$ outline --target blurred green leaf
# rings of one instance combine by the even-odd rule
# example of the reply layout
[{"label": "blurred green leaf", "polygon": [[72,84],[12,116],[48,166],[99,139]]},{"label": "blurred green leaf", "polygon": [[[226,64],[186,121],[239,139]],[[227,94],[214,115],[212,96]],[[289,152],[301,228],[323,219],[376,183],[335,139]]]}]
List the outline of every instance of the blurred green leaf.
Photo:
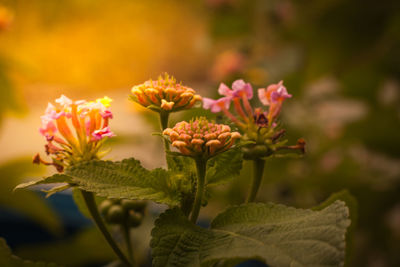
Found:
[{"label": "blurred green leaf", "polygon": [[[96,228],[92,227],[81,232],[70,238],[54,242],[41,244],[27,245],[19,248],[16,252],[18,256],[31,259],[43,259],[61,264],[67,266],[100,266],[101,263],[105,263],[114,260],[116,256],[106,242],[101,234]],[[90,265],[92,264],[99,264],[97,265]]]},{"label": "blurred green leaf", "polygon": [[54,267],[58,266],[58,265],[54,263],[34,262],[20,259],[20,258],[13,255],[10,249],[7,245],[6,241],[2,238],[0,238],[0,266],[9,267]]},{"label": "blurred green leaf", "polygon": [[62,233],[62,226],[58,216],[45,202],[39,195],[34,192],[28,191],[20,191],[13,193],[13,188],[28,175],[37,174],[43,170],[36,165],[32,164],[31,159],[25,158],[21,158],[5,163],[0,166],[0,204],[6,207],[13,209],[27,216],[39,224],[43,226],[52,233],[58,235]]}]

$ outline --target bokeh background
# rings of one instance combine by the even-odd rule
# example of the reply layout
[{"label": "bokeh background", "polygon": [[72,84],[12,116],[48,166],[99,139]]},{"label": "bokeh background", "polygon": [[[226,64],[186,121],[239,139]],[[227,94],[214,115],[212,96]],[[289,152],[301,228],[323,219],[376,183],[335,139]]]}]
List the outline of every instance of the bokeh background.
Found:
[{"label": "bokeh background", "polygon": [[[113,254],[87,218],[80,214],[69,193],[63,193],[44,199],[42,193],[31,191],[12,193],[12,188],[18,183],[53,172],[31,164],[32,155],[43,151],[44,139],[39,135],[40,117],[48,103],[63,94],[75,99],[93,99],[106,95],[114,99],[112,108],[116,116],[111,125],[119,137],[109,144],[113,151],[106,157],[115,160],[133,156],[141,160],[146,167],[156,167],[164,164],[161,141],[150,133],[159,130],[155,116],[126,99],[131,87],[164,72],[170,73],[205,96],[215,97],[219,82],[230,83],[239,77],[259,88],[283,80],[293,98],[285,102],[281,120],[293,144],[299,136],[307,140],[307,155],[299,159],[270,159],[265,170],[266,178],[258,196],[258,201],[271,201],[308,209],[333,193],[346,188],[358,201],[358,218],[350,245],[349,266],[366,266],[371,267],[400,266],[400,132],[400,2],[396,0],[373,1],[369,0],[193,0],[113,0],[0,0],[0,236],[5,238],[15,254],[25,259],[51,261],[68,266],[100,266],[114,259]],[[207,221],[230,204],[243,202],[247,188],[249,167],[246,163],[240,177],[214,191],[208,207],[202,213],[203,220]],[[149,251],[147,246],[152,218],[134,233],[143,266],[148,266]],[[173,116],[173,121],[205,112],[196,110]],[[155,217],[162,207],[150,205],[151,212]]]}]

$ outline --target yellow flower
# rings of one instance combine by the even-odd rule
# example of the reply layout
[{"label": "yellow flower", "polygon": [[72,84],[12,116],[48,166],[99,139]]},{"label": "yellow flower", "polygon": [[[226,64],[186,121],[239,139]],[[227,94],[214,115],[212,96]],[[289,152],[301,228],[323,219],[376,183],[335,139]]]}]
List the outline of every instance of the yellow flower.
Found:
[{"label": "yellow flower", "polygon": [[201,96],[196,94],[195,90],[180,83],[177,83],[175,78],[166,74],[163,78],[161,75],[157,81],[149,80],[139,85],[134,86],[131,91],[133,95],[132,99],[143,106],[156,111],[168,111],[172,112],[190,108],[196,103],[202,100]]}]

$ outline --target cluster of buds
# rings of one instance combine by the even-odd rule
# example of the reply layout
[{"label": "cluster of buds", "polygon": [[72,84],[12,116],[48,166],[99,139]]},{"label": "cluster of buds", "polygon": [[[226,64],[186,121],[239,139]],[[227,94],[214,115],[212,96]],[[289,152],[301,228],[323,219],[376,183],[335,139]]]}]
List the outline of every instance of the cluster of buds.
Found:
[{"label": "cluster of buds", "polygon": [[193,107],[198,102],[202,100],[201,96],[196,94],[195,90],[176,82],[175,78],[166,74],[164,77],[160,76],[157,81],[149,80],[139,85],[134,86],[131,91],[133,95],[131,98],[136,102],[143,106],[158,112],[164,111],[173,112]]},{"label": "cluster of buds", "polygon": [[[49,103],[44,115],[41,116],[42,122],[42,126],[39,130],[42,135],[46,138],[47,143],[45,146],[46,154],[51,156],[53,162],[47,162],[41,158],[38,153],[34,158],[34,163],[55,166],[58,171],[62,172],[65,167],[80,161],[84,161],[94,159],[98,159],[103,153],[100,149],[106,138],[116,136],[110,130],[109,125],[109,121],[113,116],[110,107],[111,98],[106,97],[88,102],[83,100],[77,101],[73,101],[63,95],[56,100],[56,106]],[[73,134],[72,128],[75,130]]]},{"label": "cluster of buds", "polygon": [[0,32],[4,30],[7,30],[10,26],[13,20],[13,15],[11,11],[5,7],[0,5]]},{"label": "cluster of buds", "polygon": [[[221,83],[218,90],[219,94],[223,96],[222,98],[215,100],[207,98],[203,98],[203,108],[208,109],[215,113],[222,112],[244,133],[243,141],[248,141],[252,144],[243,148],[246,158],[257,158],[269,156],[278,150],[285,149],[295,149],[304,152],[305,143],[303,139],[299,139],[297,145],[291,146],[285,146],[286,140],[281,140],[286,130],[278,129],[277,119],[280,113],[284,100],[288,98],[292,97],[284,86],[282,81],[276,84],[272,84],[266,88],[262,88],[258,90],[258,95],[260,102],[264,105],[269,107],[267,112],[260,108],[253,108],[249,101],[253,98],[253,89],[250,83],[246,83],[242,80],[236,80],[232,85],[232,89],[225,84]],[[233,115],[229,110],[232,102],[237,115]]]},{"label": "cluster of buds", "polygon": [[183,121],[178,123],[172,128],[168,128],[163,131],[163,134],[169,136],[172,146],[177,148],[184,155],[194,157],[201,157],[207,159],[217,154],[227,150],[235,143],[235,141],[241,137],[240,133],[231,131],[231,129],[228,125],[212,123],[202,116],[201,118],[196,119],[189,122]]},{"label": "cluster of buds", "polygon": [[119,199],[107,199],[102,201],[98,207],[99,211],[103,215],[106,222],[110,224],[117,224],[121,225],[126,224],[131,228],[135,228],[141,225],[145,214],[146,205],[147,205],[146,201],[139,200]]}]

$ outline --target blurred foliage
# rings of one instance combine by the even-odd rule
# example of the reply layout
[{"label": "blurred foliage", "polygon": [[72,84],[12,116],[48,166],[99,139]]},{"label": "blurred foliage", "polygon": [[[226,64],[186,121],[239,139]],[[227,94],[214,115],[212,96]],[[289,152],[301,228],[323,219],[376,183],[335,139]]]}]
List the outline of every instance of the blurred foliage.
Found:
[{"label": "blurred foliage", "polygon": [[13,190],[16,185],[24,181],[27,177],[27,175],[38,175],[44,170],[32,164],[30,158],[21,158],[23,159],[18,159],[5,163],[0,166],[0,206],[4,208],[9,208],[14,210],[31,219],[44,227],[53,234],[60,235],[63,231],[62,226],[57,214],[45,203],[44,199],[35,192],[27,191],[20,191],[13,193]]},{"label": "blurred foliage", "polygon": [[91,228],[81,232],[74,236],[62,241],[41,244],[29,245],[19,248],[16,252],[17,255],[23,258],[27,258],[33,260],[41,260],[45,259],[49,262],[55,262],[64,266],[85,266],[89,264],[95,264],[102,265],[115,259],[113,252],[104,239],[99,231],[95,228]]},{"label": "blurred foliage", "polygon": [[0,239],[0,262],[1,266],[14,267],[30,267],[28,266],[35,267],[54,267],[58,266],[58,265],[51,263],[36,262],[26,261],[19,258],[13,255],[12,255],[11,251],[8,247],[5,240],[1,238]]}]

